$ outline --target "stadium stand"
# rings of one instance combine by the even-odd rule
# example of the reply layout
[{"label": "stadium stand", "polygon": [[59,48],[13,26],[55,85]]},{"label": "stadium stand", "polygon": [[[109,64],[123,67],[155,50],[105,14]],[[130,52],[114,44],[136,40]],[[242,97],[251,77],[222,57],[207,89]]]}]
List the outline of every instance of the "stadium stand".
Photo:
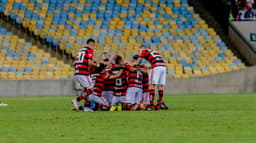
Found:
[{"label": "stadium stand", "polygon": [[254,0],[239,0],[235,1],[230,1],[231,10],[230,13],[230,18],[228,19],[233,20],[233,19],[236,20],[255,20],[256,18],[256,2],[255,4]]},{"label": "stadium stand", "polygon": [[66,80],[72,77],[73,73],[73,70],[69,64],[64,64],[63,60],[58,60],[54,57],[51,57],[49,53],[45,52],[37,47],[32,45],[30,42],[27,42],[23,39],[18,38],[18,36],[14,35],[10,32],[9,32],[4,28],[0,27],[0,79],[21,80],[35,80],[58,79]]},{"label": "stadium stand", "polygon": [[216,33],[214,29],[208,27],[204,20],[201,19],[199,15],[195,13],[193,7],[188,5],[188,0],[94,0],[3,0],[0,9],[4,14],[23,26],[35,35],[43,39],[47,42],[63,50],[74,57],[78,49],[83,46],[88,38],[95,38],[98,42],[97,46],[99,49],[117,52],[128,60],[135,51],[137,47],[142,44],[149,46],[153,49],[159,51],[166,61],[168,76],[174,78],[185,78],[226,72],[243,68],[245,65],[228,48]]}]

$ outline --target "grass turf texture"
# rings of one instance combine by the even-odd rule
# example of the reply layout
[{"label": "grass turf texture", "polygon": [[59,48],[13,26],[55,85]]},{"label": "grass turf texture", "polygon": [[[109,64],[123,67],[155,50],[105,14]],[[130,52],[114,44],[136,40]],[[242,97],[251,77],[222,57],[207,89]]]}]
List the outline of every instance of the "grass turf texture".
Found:
[{"label": "grass turf texture", "polygon": [[0,143],[26,143],[30,142],[37,143],[64,143],[81,142],[104,143],[196,143],[255,143],[256,139],[256,94],[222,95],[207,95],[177,95],[165,96],[165,100],[170,109],[166,111],[159,111],[143,112],[139,111],[133,112],[97,112],[93,113],[77,112],[72,112],[70,100],[74,97],[41,97],[9,98],[0,98],[0,100],[9,104],[9,107],[0,107]]}]

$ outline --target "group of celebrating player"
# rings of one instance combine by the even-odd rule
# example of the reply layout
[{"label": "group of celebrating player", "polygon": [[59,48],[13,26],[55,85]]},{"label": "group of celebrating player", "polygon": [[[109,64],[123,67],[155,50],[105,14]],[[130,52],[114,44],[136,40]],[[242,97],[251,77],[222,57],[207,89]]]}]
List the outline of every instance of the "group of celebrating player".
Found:
[{"label": "group of celebrating player", "polygon": [[[83,88],[82,94],[75,99],[71,100],[74,107],[72,109],[77,111],[81,110],[82,111],[92,112],[96,110],[103,110],[116,111],[129,110],[133,111],[138,110],[149,110],[169,109],[163,101],[163,87],[166,82],[166,68],[163,60],[159,53],[151,50],[145,46],[140,46],[138,55],[134,55],[131,61],[125,62],[120,55],[116,55],[109,57],[108,53],[104,51],[100,62],[94,61],[94,52],[96,49],[95,40],[89,39],[86,47],[81,48],[76,57],[74,64],[75,70],[75,74],[74,78]],[[154,104],[155,92],[155,86],[157,86],[159,98],[158,99],[156,105]],[[151,64],[151,68],[141,64],[143,58]],[[80,106],[80,101],[84,99],[84,105]],[[150,69],[150,73],[148,75],[148,69]]]}]

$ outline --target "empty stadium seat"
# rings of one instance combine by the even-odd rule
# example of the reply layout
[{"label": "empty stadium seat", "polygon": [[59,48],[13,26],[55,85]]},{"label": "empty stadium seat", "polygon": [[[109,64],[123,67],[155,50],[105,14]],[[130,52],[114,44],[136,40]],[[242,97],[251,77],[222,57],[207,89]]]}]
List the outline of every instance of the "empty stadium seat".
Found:
[{"label": "empty stadium seat", "polygon": [[[100,0],[29,0],[24,1],[4,0],[0,7],[0,12],[21,24],[25,28],[29,28],[29,31],[42,38],[47,42],[55,46],[59,46],[59,48],[74,57],[79,49],[84,46],[88,38],[93,38],[97,40],[97,48],[104,50],[119,51],[121,55],[128,59],[135,52],[137,47],[141,44],[147,45],[153,49],[159,51],[164,57],[167,64],[172,64],[172,66],[168,66],[168,72],[169,77],[178,78],[186,78],[196,76],[226,72],[243,68],[244,64],[236,57],[233,54],[212,28],[208,27],[205,21],[201,19],[199,15],[195,13],[194,8],[188,5],[188,0],[118,0],[114,1]],[[3,45],[2,49],[5,49],[7,57],[19,57],[23,54],[28,55],[30,51],[23,50],[23,53],[19,54],[5,48],[8,46],[8,39],[3,39],[1,44]],[[30,55],[22,58],[35,62],[36,56]],[[40,64],[46,65],[49,64],[49,60],[42,60]],[[0,35],[7,32],[2,28]],[[46,77],[42,76],[39,78],[43,79]]]},{"label": "empty stadium seat", "polygon": [[[59,61],[55,58],[50,57],[50,54],[45,52],[37,47],[32,45],[30,42],[25,42],[25,39],[20,39],[16,36],[9,32],[4,28],[0,27],[0,48],[1,46],[0,52],[1,56],[0,61],[1,62],[0,69],[0,79],[21,80],[38,80],[49,79],[56,80],[54,79],[62,80],[66,80],[72,78],[73,70],[70,65],[65,64]],[[62,73],[58,76],[54,76],[55,69],[58,69]],[[40,71],[47,74],[41,76]]]}]

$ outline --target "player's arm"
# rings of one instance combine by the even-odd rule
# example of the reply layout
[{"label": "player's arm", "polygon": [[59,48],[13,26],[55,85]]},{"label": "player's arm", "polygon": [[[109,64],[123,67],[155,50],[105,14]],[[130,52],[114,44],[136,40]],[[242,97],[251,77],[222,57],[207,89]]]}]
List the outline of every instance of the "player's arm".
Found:
[{"label": "player's arm", "polygon": [[147,73],[147,69],[144,67],[138,67],[138,70],[142,72],[143,73]]},{"label": "player's arm", "polygon": [[135,62],[136,65],[140,64],[143,58],[144,56],[145,58],[145,50],[143,50],[140,54],[139,52],[139,57],[138,58]]},{"label": "player's arm", "polygon": [[123,69],[121,69],[117,74],[111,75],[110,75],[109,79],[113,79],[117,78],[121,76],[123,72]]},{"label": "player's arm", "polygon": [[93,50],[89,50],[87,51],[88,65],[92,67],[97,67],[98,65],[99,64],[95,61],[94,60],[94,55]]},{"label": "player's arm", "polygon": [[144,68],[147,70],[151,69],[151,65],[150,64],[146,64],[145,63]]},{"label": "player's arm", "polygon": [[141,63],[141,62],[143,58],[141,57],[139,57],[136,62],[137,64]]},{"label": "player's arm", "polygon": [[107,64],[106,68],[109,68],[111,66],[113,61],[115,60],[116,56],[115,54],[114,56],[112,56]]}]

